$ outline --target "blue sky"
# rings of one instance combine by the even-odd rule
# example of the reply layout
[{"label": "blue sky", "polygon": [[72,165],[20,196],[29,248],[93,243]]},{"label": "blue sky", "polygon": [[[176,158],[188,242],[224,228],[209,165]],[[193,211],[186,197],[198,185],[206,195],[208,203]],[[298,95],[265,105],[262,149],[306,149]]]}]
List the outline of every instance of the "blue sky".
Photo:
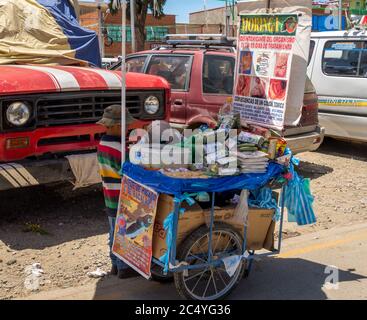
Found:
[{"label": "blue sky", "polygon": [[[189,23],[189,13],[196,11],[203,10],[204,6],[204,0],[167,0],[165,8],[165,14],[176,14],[176,22],[181,23]],[[224,1],[214,0],[207,0],[207,9],[219,7],[224,5]]]},{"label": "blue sky", "polygon": [[[176,15],[176,22],[181,23],[189,23],[189,13],[202,10],[204,9],[204,0],[167,0],[165,8],[165,14],[172,14]],[[217,0],[206,0],[206,5],[208,9],[213,8],[224,6],[225,1]],[[82,2],[94,2],[96,1],[90,0],[79,0]],[[108,2],[107,0],[103,1]]]}]

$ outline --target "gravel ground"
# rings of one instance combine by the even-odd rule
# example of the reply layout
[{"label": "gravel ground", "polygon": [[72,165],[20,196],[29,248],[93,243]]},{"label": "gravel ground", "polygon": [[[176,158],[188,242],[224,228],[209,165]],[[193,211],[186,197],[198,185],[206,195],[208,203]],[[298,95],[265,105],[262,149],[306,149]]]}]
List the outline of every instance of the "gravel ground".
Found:
[{"label": "gravel ground", "polygon": [[293,230],[302,234],[323,229],[329,229],[335,226],[347,225],[367,221],[367,144],[354,144],[330,139],[326,139],[323,145],[315,152],[310,152],[297,155],[302,160],[298,171],[305,177],[311,178],[311,185],[312,191],[315,197],[314,207],[317,217],[317,224],[310,226],[300,227],[287,223],[285,229]]},{"label": "gravel ground", "polygon": [[[86,273],[99,267],[106,272],[111,268],[108,255],[107,234],[108,226],[107,219],[103,211],[103,200],[100,188],[88,188],[74,192],[71,186],[66,184],[59,184],[51,186],[42,186],[25,190],[14,190],[2,193],[0,212],[0,299],[7,299],[23,297],[34,293],[24,285],[26,277],[25,267],[39,262],[44,272],[39,279],[39,291],[70,287],[98,282],[102,280],[89,278]],[[366,145],[343,142],[327,139],[318,151],[299,155],[301,162],[299,170],[302,175],[312,179],[311,185],[315,198],[314,207],[319,221],[313,226],[301,227],[285,223],[284,237],[290,237],[323,229],[328,229],[338,226],[357,223],[367,220],[367,150]]]}]

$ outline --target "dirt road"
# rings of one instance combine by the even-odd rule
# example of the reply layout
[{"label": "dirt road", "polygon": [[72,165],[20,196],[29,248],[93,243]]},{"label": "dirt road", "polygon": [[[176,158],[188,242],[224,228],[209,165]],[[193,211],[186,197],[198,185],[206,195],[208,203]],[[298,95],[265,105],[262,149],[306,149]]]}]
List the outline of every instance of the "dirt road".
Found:
[{"label": "dirt road", "polygon": [[[284,240],[282,254],[274,256],[257,256],[249,277],[241,281],[239,285],[229,297],[234,300],[271,299],[291,300],[306,299],[315,299],[319,300],[330,299],[367,299],[367,264],[365,260],[358,257],[367,255],[367,223],[343,227],[338,227]],[[139,277],[123,280],[111,276],[96,283],[67,289],[60,289],[43,292],[33,295],[30,299],[95,300],[171,300],[180,298],[173,283],[162,284]]]},{"label": "dirt road", "polygon": [[[103,210],[103,198],[99,188],[91,188],[75,191],[67,183],[53,186],[43,186],[25,190],[13,190],[1,194],[0,211],[0,299],[18,298],[36,294],[25,288],[24,281],[26,276],[24,270],[29,265],[38,262],[44,271],[38,291],[42,292],[55,289],[76,287],[82,285],[94,285],[100,280],[88,278],[87,273],[99,267],[107,272],[110,267],[107,242],[107,220]],[[312,179],[311,186],[316,199],[314,204],[318,221],[314,226],[300,227],[286,223],[284,237],[290,237],[335,227],[362,223],[367,221],[367,150],[366,145],[351,144],[327,139],[322,147],[316,152],[300,154],[301,164],[299,170],[301,174]]]}]

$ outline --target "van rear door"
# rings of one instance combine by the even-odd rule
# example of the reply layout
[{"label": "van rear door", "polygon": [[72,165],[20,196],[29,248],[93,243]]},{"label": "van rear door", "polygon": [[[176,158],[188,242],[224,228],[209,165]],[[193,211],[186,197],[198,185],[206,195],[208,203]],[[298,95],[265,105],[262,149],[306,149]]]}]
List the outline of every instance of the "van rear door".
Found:
[{"label": "van rear door", "polygon": [[367,94],[366,90],[367,84],[367,41],[355,39],[326,39],[320,38],[316,57],[311,75],[311,79],[316,89],[319,99],[319,104],[320,112],[324,112],[356,114],[367,114]]},{"label": "van rear door", "polygon": [[324,38],[320,37],[318,40],[317,50],[311,72],[312,81],[315,86],[319,99],[319,117],[321,125],[325,127],[326,131],[326,135],[351,139],[363,140],[367,140],[367,134],[365,127],[367,120],[367,39],[363,37]]}]

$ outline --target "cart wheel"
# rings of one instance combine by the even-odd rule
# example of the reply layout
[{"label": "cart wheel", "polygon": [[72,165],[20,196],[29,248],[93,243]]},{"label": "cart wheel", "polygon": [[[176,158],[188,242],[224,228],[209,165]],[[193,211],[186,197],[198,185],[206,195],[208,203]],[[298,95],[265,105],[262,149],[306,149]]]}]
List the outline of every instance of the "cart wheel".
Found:
[{"label": "cart wheel", "polygon": [[[209,266],[205,269],[192,269],[174,274],[175,285],[181,297],[194,300],[209,300],[222,299],[231,293],[242,279],[245,268],[245,263],[243,260],[231,278],[227,273],[223,263]],[[212,261],[233,255],[241,255],[243,242],[242,237],[229,225],[222,223],[216,222],[213,227],[212,238]],[[184,261],[192,266],[195,265],[207,263],[208,259],[208,248],[210,229],[206,226],[201,226],[186,239],[180,247],[178,254],[179,261]]]},{"label": "cart wheel", "polygon": [[163,272],[163,268],[160,266],[156,264],[152,263],[151,270],[151,274],[152,280],[158,282],[162,283],[166,283],[173,282],[173,277],[172,273],[168,272],[166,276]]}]

